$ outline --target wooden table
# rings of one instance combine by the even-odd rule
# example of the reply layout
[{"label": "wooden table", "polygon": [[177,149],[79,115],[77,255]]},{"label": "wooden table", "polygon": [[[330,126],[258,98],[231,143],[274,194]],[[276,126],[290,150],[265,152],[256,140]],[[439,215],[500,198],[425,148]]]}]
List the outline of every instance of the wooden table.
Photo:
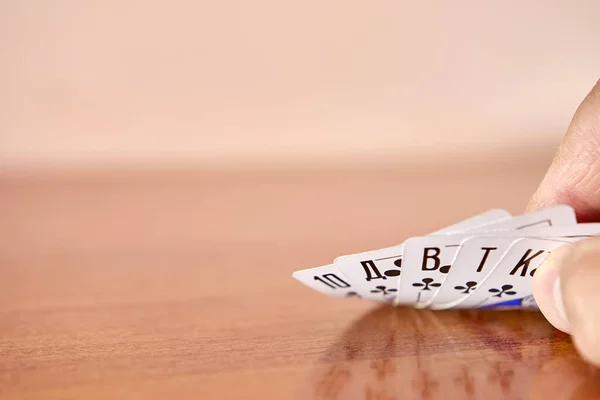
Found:
[{"label": "wooden table", "polygon": [[162,399],[356,399],[379,400],[406,399],[600,399],[600,376],[577,356],[567,336],[552,329],[536,312],[436,312],[396,309],[356,300],[328,298],[299,284],[290,276],[294,270],[329,263],[335,256],[396,244],[413,235],[426,233],[492,207],[521,212],[549,160],[547,154],[527,161],[471,161],[449,165],[398,165],[378,168],[228,171],[167,171],[141,172],[4,174],[0,179],[0,399]]}]

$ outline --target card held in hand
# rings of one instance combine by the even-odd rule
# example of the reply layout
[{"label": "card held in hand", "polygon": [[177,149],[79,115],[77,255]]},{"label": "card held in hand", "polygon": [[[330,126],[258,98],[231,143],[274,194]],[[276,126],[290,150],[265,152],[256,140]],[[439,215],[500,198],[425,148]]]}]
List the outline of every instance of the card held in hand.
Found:
[{"label": "card held in hand", "polygon": [[561,205],[547,209],[514,217],[504,210],[491,210],[421,237],[410,238],[395,246],[338,257],[329,265],[297,271],[293,275],[296,279],[317,291],[335,297],[351,297],[397,305],[438,310],[453,308],[481,308],[494,309],[517,308],[537,309],[532,292],[532,282],[535,271],[554,249],[588,237],[600,235],[600,224],[577,224],[573,207]]}]

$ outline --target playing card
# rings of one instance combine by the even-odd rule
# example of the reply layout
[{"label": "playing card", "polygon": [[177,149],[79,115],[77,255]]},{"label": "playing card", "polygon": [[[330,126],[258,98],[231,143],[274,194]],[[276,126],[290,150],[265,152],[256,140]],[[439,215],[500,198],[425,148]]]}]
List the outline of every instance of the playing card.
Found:
[{"label": "playing card", "polygon": [[360,297],[348,281],[333,264],[319,267],[297,271],[292,274],[294,278],[308,286],[322,293],[337,297]]},{"label": "playing card", "polygon": [[411,305],[421,308],[427,305],[437,291],[442,285],[444,276],[450,271],[453,260],[463,240],[472,236],[468,234],[463,235],[420,237],[408,239],[405,243],[403,260],[404,264],[403,275],[399,283],[399,291],[397,297],[396,304]]},{"label": "playing card", "polygon": [[[493,209],[469,218],[429,234],[430,235],[446,235],[455,234],[470,229],[476,229],[494,224],[503,221],[513,218],[512,216],[508,211],[499,209]],[[382,250],[394,249],[401,245],[397,245],[390,247],[384,248],[346,255],[336,257],[334,262],[344,262],[360,256],[373,256],[375,252]]]},{"label": "playing card", "polygon": [[517,230],[533,228],[537,228],[557,226],[569,226],[577,224],[575,212],[571,206],[567,205],[558,205],[553,207],[525,214],[508,219],[486,226],[492,229],[486,229],[489,230]]},{"label": "playing card", "polygon": [[577,224],[573,209],[568,206],[558,206],[553,208],[515,217],[502,210],[493,210],[476,216],[425,236],[412,238],[400,245],[336,258],[333,264],[294,272],[294,277],[317,291],[337,297],[355,297],[394,304],[409,304],[419,308],[429,307],[433,309],[495,307],[538,308],[532,296],[531,279],[535,270],[551,250],[559,246],[588,237],[600,235],[600,224]]},{"label": "playing card", "polygon": [[[347,280],[355,285],[355,290],[364,298],[389,303],[395,300],[398,289],[398,281],[402,265],[403,244],[392,247],[356,254],[336,258],[334,262],[335,266]],[[433,233],[432,235],[440,235],[453,233],[458,231],[478,228],[510,219],[510,214],[503,210],[491,210]]]},{"label": "playing card", "polygon": [[443,309],[450,308],[463,299],[475,289],[478,283],[486,278],[493,268],[501,259],[510,247],[519,238],[511,237],[471,237],[463,242],[452,264],[452,269],[443,281],[443,285],[428,305],[429,308],[436,309]]},{"label": "playing card", "polygon": [[[527,237],[548,238],[562,238],[566,237],[579,238],[594,237],[600,235],[600,223],[580,223],[573,225],[558,226],[546,227],[537,227],[516,231],[514,232],[517,236],[522,234]],[[496,236],[497,232],[490,231],[489,236]],[[498,232],[500,234],[505,237],[508,233],[507,232]],[[484,233],[481,235],[487,235],[488,233]]]},{"label": "playing card", "polygon": [[[403,273],[399,283],[396,304],[413,305],[418,308],[427,307],[433,301],[443,284],[463,241],[472,235],[455,235],[451,236],[434,236],[411,238],[404,243]],[[473,231],[473,233],[484,230],[492,231],[533,229],[543,227],[574,225],[576,221],[575,214],[572,208],[568,206],[559,206],[527,214],[493,224]]]},{"label": "playing card", "polygon": [[[481,236],[469,238],[462,242],[460,248],[452,264],[452,268],[443,282],[443,285],[428,306],[432,309],[445,309],[453,307],[474,291],[478,284],[484,280],[506,253],[510,247],[517,238],[509,236],[514,235],[533,237],[545,237],[549,238],[572,237],[588,237],[600,235],[600,224],[594,223],[592,224],[581,224],[570,226],[558,226],[539,228],[533,228],[504,233],[505,237],[493,237]],[[489,235],[499,235],[495,231]]]},{"label": "playing card", "polygon": [[462,301],[457,304],[454,308],[504,308],[508,307],[527,308],[536,307],[532,292],[532,278],[536,270],[551,252],[559,247],[581,239],[577,238],[565,238],[558,240],[531,238],[517,239],[486,279],[479,283],[476,289]]},{"label": "playing card", "polygon": [[440,235],[438,234],[449,235],[481,228],[512,219],[513,217],[508,211],[500,209],[494,209],[469,218],[442,229],[429,234],[430,235]]}]

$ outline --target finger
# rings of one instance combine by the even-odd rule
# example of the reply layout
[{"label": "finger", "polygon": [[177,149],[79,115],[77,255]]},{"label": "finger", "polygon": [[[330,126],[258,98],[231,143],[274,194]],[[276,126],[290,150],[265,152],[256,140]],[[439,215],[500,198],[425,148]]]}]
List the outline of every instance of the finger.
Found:
[{"label": "finger", "polygon": [[533,292],[535,300],[541,311],[549,322],[555,327],[563,332],[570,333],[570,328],[563,303],[559,277],[559,266],[564,263],[564,259],[570,251],[570,246],[562,246],[554,251],[548,256],[543,264],[537,269],[533,278]]},{"label": "finger", "polygon": [[600,365],[600,298],[600,238],[592,238],[562,247],[554,251],[537,271],[534,277],[534,295],[541,310],[549,321],[556,327],[572,335],[574,343],[584,358],[596,365]]},{"label": "finger", "polygon": [[567,132],[560,145],[556,155],[541,184],[533,196],[528,206],[529,211],[540,209],[559,204],[571,204],[575,209],[579,220],[583,222],[588,221],[596,221],[600,219],[600,80],[581,104],[575,114]]}]

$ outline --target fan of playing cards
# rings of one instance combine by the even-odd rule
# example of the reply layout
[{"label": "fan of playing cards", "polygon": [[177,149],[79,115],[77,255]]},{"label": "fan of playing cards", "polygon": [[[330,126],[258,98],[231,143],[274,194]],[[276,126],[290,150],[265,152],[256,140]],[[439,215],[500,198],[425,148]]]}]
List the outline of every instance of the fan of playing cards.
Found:
[{"label": "fan of playing cards", "polygon": [[491,210],[423,237],[413,237],[396,246],[367,252],[337,257],[331,265],[297,271],[292,275],[298,280],[319,292],[338,297],[353,297],[393,304],[440,310],[452,308],[515,308],[538,309],[532,294],[532,278],[537,268],[552,251],[560,246],[593,236],[600,235],[600,224],[592,223],[578,224],[574,211],[570,206],[561,205],[552,208],[514,217],[504,210]]}]

